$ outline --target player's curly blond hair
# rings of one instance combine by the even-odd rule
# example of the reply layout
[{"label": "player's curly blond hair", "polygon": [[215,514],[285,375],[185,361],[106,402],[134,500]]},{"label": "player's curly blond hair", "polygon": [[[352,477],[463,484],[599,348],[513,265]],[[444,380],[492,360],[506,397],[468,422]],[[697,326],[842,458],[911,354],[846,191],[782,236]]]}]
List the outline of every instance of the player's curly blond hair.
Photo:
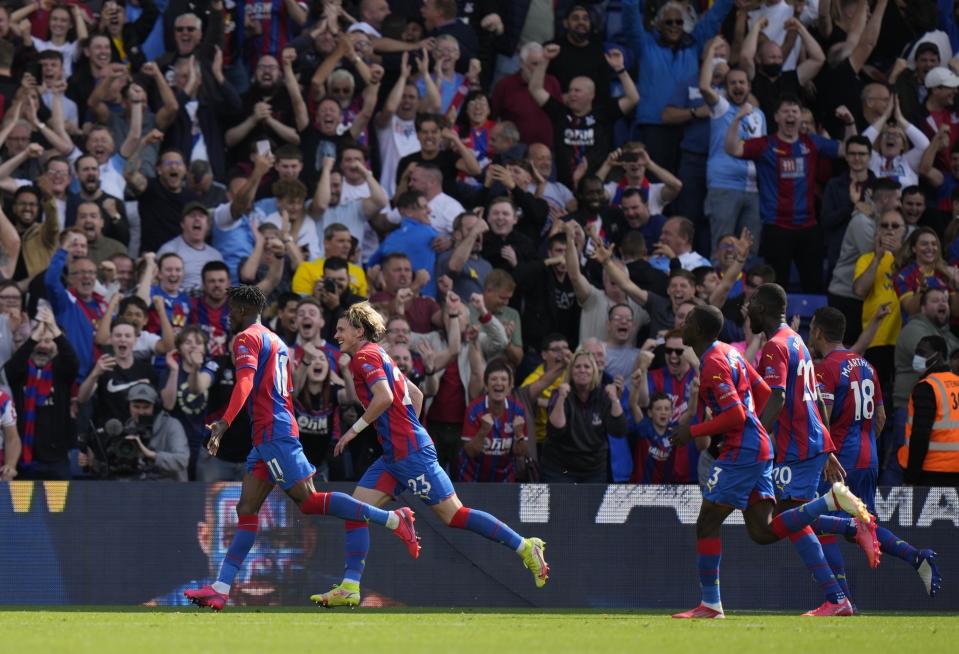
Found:
[{"label": "player's curly blond hair", "polygon": [[386,330],[386,325],[383,316],[367,301],[351,305],[343,316],[352,327],[363,330],[365,338],[372,342],[379,342],[385,336]]}]

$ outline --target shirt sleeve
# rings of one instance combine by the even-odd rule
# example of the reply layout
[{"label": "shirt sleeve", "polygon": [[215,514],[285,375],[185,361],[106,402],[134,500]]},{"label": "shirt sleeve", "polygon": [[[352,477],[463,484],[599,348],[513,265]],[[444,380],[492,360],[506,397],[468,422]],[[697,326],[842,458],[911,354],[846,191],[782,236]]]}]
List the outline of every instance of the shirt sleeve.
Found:
[{"label": "shirt sleeve", "polygon": [[825,361],[816,366],[816,380],[819,393],[827,407],[831,407],[835,399],[836,380],[834,367]]},{"label": "shirt sleeve", "polygon": [[730,105],[727,99],[723,96],[719,96],[719,100],[711,109],[711,118],[715,120],[723,117],[728,112]]},{"label": "shirt sleeve", "polygon": [[367,351],[357,353],[359,354],[351,362],[351,366],[354,376],[359,376],[366,384],[370,388],[377,382],[386,380],[386,374],[382,359],[378,353]]},{"label": "shirt sleeve", "polygon": [[712,358],[706,361],[701,376],[700,399],[712,395],[721,412],[742,404],[734,384],[731,371],[726,361]]},{"label": "shirt sleeve", "polygon": [[242,333],[234,339],[233,350],[233,355],[236,369],[246,368],[257,369],[259,350],[259,344],[250,334]]},{"label": "shirt sleeve", "polygon": [[809,134],[809,136],[813,141],[821,155],[824,156],[835,159],[839,156],[840,142],[837,140],[827,139],[815,134]]},{"label": "shirt sleeve", "polygon": [[761,157],[768,149],[768,137],[763,137],[748,139],[743,142],[743,151],[742,158],[755,160]]},{"label": "shirt sleeve", "polygon": [[774,341],[769,341],[764,347],[761,354],[761,375],[771,389],[785,389],[787,380],[788,368],[788,355],[782,346]]}]

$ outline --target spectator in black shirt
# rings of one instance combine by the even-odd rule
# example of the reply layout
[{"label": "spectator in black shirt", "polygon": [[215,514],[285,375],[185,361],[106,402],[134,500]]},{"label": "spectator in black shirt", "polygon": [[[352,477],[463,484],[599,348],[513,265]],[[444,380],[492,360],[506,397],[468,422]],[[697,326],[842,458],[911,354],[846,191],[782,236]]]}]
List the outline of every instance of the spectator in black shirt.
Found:
[{"label": "spectator in black shirt", "polygon": [[551,118],[554,132],[554,146],[556,154],[557,178],[567,186],[575,187],[584,173],[597,171],[611,149],[613,124],[634,108],[639,100],[639,94],[633,81],[624,67],[622,51],[613,49],[605,55],[607,63],[617,74],[626,94],[609,107],[595,107],[596,89],[594,81],[585,77],[577,77],[571,80],[564,105],[555,100],[544,88],[544,80],[547,64],[559,55],[560,47],[554,44],[544,47],[543,59],[535,68],[529,83],[529,93]]},{"label": "spectator in black shirt", "polygon": [[151,143],[160,143],[163,139],[163,133],[155,130],[143,138],[127,164],[124,173],[128,191],[137,199],[141,225],[141,252],[156,251],[166,242],[178,236],[181,230],[180,222],[184,207],[197,199],[186,185],[186,167],[183,155],[179,151],[168,149],[161,152],[158,161],[156,178],[147,179],[139,170],[139,159],[144,146]]},{"label": "spectator in black shirt", "polygon": [[[42,307],[37,314],[37,326],[26,341],[3,366],[17,412],[17,426],[23,446],[18,479],[66,480],[70,478],[69,450],[75,446],[76,431],[70,410],[72,389],[78,373],[78,360],[70,343],[57,325],[52,311]],[[27,406],[28,396],[33,407],[32,416]],[[41,380],[47,380],[48,386]]]}]

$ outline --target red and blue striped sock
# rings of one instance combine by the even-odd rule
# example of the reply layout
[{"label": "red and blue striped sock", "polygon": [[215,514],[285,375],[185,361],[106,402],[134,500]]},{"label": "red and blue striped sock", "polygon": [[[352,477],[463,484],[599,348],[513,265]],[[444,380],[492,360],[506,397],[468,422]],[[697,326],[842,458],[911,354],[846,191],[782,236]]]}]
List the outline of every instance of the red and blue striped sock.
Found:
[{"label": "red and blue striped sock", "polygon": [[825,534],[817,536],[819,541],[825,558],[843,592],[847,597],[851,597],[849,589],[842,555],[839,542],[834,534]]},{"label": "red and blue striped sock", "polygon": [[222,563],[217,581],[230,586],[233,581],[255,541],[258,524],[258,514],[239,515],[237,529]]},{"label": "red and blue striped sock", "polygon": [[507,525],[491,514],[478,510],[462,507],[454,514],[448,526],[455,528],[467,529],[494,541],[498,542],[518,551],[523,543],[523,538]]},{"label": "red and blue striped sock", "polygon": [[812,529],[808,526],[800,531],[790,534],[789,537],[806,566],[825,594],[828,602],[837,603],[844,599],[845,595],[823,554],[823,550]]},{"label": "red and blue striped sock", "polygon": [[697,539],[698,569],[703,603],[717,610],[721,606],[719,574],[721,555],[721,540],[717,537]]},{"label": "red and blue striped sock", "polygon": [[317,492],[303,502],[300,507],[304,514],[332,515],[345,520],[357,521],[366,520],[381,525],[386,525],[390,516],[390,512],[362,502],[344,493],[338,492]]},{"label": "red and blue striped sock", "polygon": [[900,538],[884,527],[877,527],[877,535],[880,545],[881,551],[892,555],[905,561],[914,567],[917,567],[918,557],[918,550],[910,544]]},{"label": "red and blue striped sock", "polygon": [[366,521],[354,521],[348,520],[344,522],[346,531],[345,544],[345,564],[344,581],[350,581],[359,584],[365,567],[365,562],[370,546],[370,540],[368,524]]},{"label": "red and blue striped sock", "polygon": [[817,533],[840,535],[849,538],[855,537],[857,529],[854,519],[825,515],[819,517],[812,526]]},{"label": "red and blue striped sock", "polygon": [[830,510],[824,497],[820,497],[792,509],[787,510],[774,517],[770,525],[771,529],[780,539],[801,532]]}]

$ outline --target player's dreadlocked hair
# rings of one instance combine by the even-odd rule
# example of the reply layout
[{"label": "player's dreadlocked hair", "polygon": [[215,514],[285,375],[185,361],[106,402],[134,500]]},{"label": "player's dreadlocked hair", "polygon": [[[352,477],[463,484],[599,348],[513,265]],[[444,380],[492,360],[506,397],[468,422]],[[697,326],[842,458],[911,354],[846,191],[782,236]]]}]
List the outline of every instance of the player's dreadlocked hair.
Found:
[{"label": "player's dreadlocked hair", "polygon": [[379,342],[384,336],[386,332],[386,326],[382,315],[367,301],[354,304],[347,309],[345,317],[347,321],[352,327],[363,330],[365,338],[371,342]]},{"label": "player's dreadlocked hair", "polygon": [[266,298],[261,290],[257,286],[247,285],[240,285],[226,290],[231,303],[235,305],[241,305],[255,309],[258,314],[262,312],[266,305]]}]

